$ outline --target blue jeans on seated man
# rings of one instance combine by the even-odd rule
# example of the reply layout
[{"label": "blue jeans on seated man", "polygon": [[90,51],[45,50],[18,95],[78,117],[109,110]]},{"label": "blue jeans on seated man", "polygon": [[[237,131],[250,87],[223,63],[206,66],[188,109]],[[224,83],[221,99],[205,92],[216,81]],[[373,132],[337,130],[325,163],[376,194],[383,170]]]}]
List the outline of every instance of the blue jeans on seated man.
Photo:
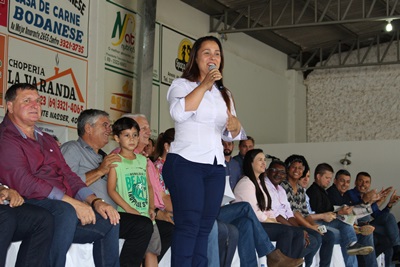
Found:
[{"label": "blue jeans on seated man", "polygon": [[375,250],[375,255],[379,256],[380,254],[384,253],[385,267],[395,267],[395,265],[392,261],[393,253],[393,248],[391,247],[391,243],[389,239],[386,235],[382,235],[374,232],[373,235]]},{"label": "blue jeans on seated man", "polygon": [[385,251],[385,266],[390,266],[392,258],[391,258],[390,254],[397,253],[391,249],[395,246],[399,246],[400,242],[399,231],[396,220],[393,214],[389,212],[381,212],[380,215],[373,219],[370,224],[375,227],[374,233],[385,236],[389,239],[390,243]]},{"label": "blue jeans on seated man", "polygon": [[[319,252],[319,267],[329,267],[331,263],[333,251],[333,249],[335,242],[335,234],[331,231],[328,230],[324,235],[319,234],[319,233],[314,230],[306,228],[303,229],[307,229],[307,233],[311,233],[314,235],[319,235],[321,238],[321,244]],[[311,254],[310,256],[305,257],[305,260],[306,266],[310,266],[312,264],[313,258],[310,258]]]},{"label": "blue jeans on seated man", "polygon": [[399,228],[398,228],[396,220],[393,214],[389,212],[382,212],[379,216],[373,219],[370,224],[374,226],[375,228],[375,232],[382,235],[385,235],[390,239],[392,247],[395,246],[400,246],[400,241]]},{"label": "blue jeans on seated man", "polygon": [[220,212],[217,218],[220,221],[234,225],[239,231],[238,253],[240,258],[240,267],[252,267],[257,266],[257,259],[255,251],[256,251],[259,257],[265,256],[276,250],[255,214],[252,208],[248,202],[236,202],[238,203],[229,204],[221,207]]},{"label": "blue jeans on seated man", "polygon": [[218,235],[219,253],[219,257],[220,261],[219,266],[222,267],[229,267],[232,265],[232,261],[235,254],[236,249],[238,245],[239,234],[238,230],[234,225],[225,223],[217,220],[218,226]]},{"label": "blue jeans on seated man", "polygon": [[208,242],[208,248],[207,252],[208,260],[208,266],[211,267],[217,266],[224,267],[230,267],[238,244],[239,233],[236,227],[230,224],[224,223],[220,221],[216,221],[209,235]]},{"label": "blue jeans on seated man", "polygon": [[219,254],[218,235],[218,225],[216,221],[215,221],[208,237],[208,245],[207,250],[208,266],[210,267],[219,265]]},{"label": "blue jeans on seated man", "polygon": [[369,245],[374,247],[374,251],[368,255],[362,256],[358,256],[359,260],[359,266],[377,266],[376,260],[372,261],[377,255],[378,257],[381,253],[385,253],[385,267],[391,267],[395,265],[392,262],[393,250],[393,246],[399,244],[399,232],[396,228],[397,223],[394,217],[391,213],[387,212],[382,212],[375,220],[370,214],[357,220],[359,224],[369,223],[376,228],[375,229],[372,237],[359,237],[359,243],[365,245]]},{"label": "blue jeans on seated man", "polygon": [[45,209],[26,203],[18,207],[12,207],[0,204],[0,266],[5,266],[6,256],[11,242],[18,241],[22,241],[18,251],[18,255],[15,265],[17,267],[27,267],[29,266],[42,267],[46,266],[53,235],[53,226],[54,228],[53,216]]},{"label": "blue jeans on seated man", "polygon": [[81,225],[77,217],[75,209],[69,204],[63,201],[46,199],[41,200],[29,199],[25,202],[35,205],[40,206],[48,210],[54,217],[54,233],[52,245],[50,250],[49,267],[65,267],[66,255],[71,243],[93,243],[93,258],[96,267],[119,267],[119,224],[115,226],[110,223],[110,221],[105,219],[96,212],[96,224]]},{"label": "blue jeans on seated man", "polygon": [[322,238],[320,234],[314,230],[304,227],[300,227],[308,233],[309,237],[310,243],[304,250],[304,254],[305,266],[307,267],[311,266],[315,255],[317,253],[320,248],[322,242]]},{"label": "blue jeans on seated man", "polygon": [[374,249],[374,251],[373,251],[367,255],[357,256],[357,258],[362,258],[359,262],[359,266],[378,267],[375,250],[374,243],[374,238],[373,234],[367,235],[358,234],[357,236],[358,240],[358,243],[365,246],[372,246]]},{"label": "blue jeans on seated man", "polygon": [[[334,228],[330,226],[326,225],[327,230],[333,232],[335,239],[335,244],[340,244],[343,258],[344,262],[346,267],[358,267],[358,263],[357,258],[356,256],[352,256],[348,255],[347,251],[347,247],[346,245],[343,249],[341,238],[342,235],[341,230],[337,229],[339,228]],[[349,231],[350,229],[351,228],[345,227],[345,229]],[[344,223],[343,223],[339,221],[342,224],[346,224]],[[354,234],[355,236],[355,233],[353,229]],[[333,221],[337,221],[339,220],[335,220]]]}]

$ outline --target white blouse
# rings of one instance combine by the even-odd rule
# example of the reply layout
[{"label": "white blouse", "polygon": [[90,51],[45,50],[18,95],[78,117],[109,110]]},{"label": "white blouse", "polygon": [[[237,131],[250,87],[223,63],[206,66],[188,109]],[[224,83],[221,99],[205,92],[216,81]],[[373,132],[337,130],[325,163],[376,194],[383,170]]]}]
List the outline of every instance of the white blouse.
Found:
[{"label": "white blouse", "polygon": [[[226,129],[226,124],[228,117],[226,105],[221,93],[214,84],[211,90],[206,91],[200,104],[196,111],[185,111],[185,97],[199,85],[195,82],[191,82],[186,79],[180,78],[174,80],[169,89],[167,95],[167,99],[169,103],[170,114],[175,123],[175,138],[171,145],[169,152],[177,154],[190,161],[200,163],[213,164],[215,157],[219,165],[225,165],[225,161],[223,153],[223,148],[221,138],[226,141],[246,139],[246,135],[242,127],[241,132],[233,139],[231,135]],[[236,116],[236,112],[234,108],[233,102],[231,99],[231,111],[232,115]]]}]

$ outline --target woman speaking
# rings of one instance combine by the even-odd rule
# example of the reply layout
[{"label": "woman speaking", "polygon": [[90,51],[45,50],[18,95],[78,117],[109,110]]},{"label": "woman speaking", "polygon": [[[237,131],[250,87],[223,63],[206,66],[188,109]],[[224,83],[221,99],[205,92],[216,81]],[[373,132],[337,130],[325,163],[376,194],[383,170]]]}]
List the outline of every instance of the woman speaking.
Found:
[{"label": "woman speaking", "polygon": [[211,35],[199,39],[195,42],[191,51],[189,60],[181,78],[175,79],[171,85],[167,94],[169,104],[170,114],[175,123],[175,139],[172,143],[163,168],[163,177],[170,192],[174,211],[174,218],[175,226],[172,247],[171,267],[181,266],[207,266],[207,239],[219,210],[223,196],[225,181],[224,154],[221,139],[228,141],[245,139],[246,136],[236,115],[233,98],[230,91],[222,85],[222,73],[224,62],[222,47],[220,41]]}]

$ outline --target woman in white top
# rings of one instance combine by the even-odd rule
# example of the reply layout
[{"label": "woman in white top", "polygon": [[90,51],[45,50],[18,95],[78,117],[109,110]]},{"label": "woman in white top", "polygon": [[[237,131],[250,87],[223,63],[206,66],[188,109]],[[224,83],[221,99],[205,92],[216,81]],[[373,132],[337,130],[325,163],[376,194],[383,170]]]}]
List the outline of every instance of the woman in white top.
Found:
[{"label": "woman in white top", "polygon": [[175,139],[171,144],[163,169],[163,177],[170,192],[174,211],[174,218],[175,226],[172,244],[172,255],[171,260],[172,266],[207,266],[207,242],[208,236],[219,210],[224,191],[225,177],[224,158],[221,138],[225,140],[234,140],[245,139],[246,136],[236,115],[232,96],[229,90],[222,86],[222,72],[224,64],[222,46],[218,39],[212,36],[207,36],[199,39],[193,45],[188,62],[181,78],[174,80],[168,91],[167,97],[170,107],[170,113],[175,123]]}]

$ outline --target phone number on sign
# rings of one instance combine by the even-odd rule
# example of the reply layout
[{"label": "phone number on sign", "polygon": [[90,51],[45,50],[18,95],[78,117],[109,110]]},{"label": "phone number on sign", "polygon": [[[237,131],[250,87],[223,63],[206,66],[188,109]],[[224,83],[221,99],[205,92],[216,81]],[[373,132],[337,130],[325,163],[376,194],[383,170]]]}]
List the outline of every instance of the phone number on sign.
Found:
[{"label": "phone number on sign", "polygon": [[84,53],[84,46],[82,45],[77,44],[64,39],[60,39],[60,46],[70,50],[73,51],[75,51],[82,54]]},{"label": "phone number on sign", "polygon": [[[66,101],[53,98],[49,97],[48,102],[48,107],[57,110],[70,111],[70,112],[78,114],[82,112],[84,108],[83,105],[79,105],[74,103],[70,103]],[[41,96],[41,103],[42,105],[46,105],[46,98],[45,96]]]}]

